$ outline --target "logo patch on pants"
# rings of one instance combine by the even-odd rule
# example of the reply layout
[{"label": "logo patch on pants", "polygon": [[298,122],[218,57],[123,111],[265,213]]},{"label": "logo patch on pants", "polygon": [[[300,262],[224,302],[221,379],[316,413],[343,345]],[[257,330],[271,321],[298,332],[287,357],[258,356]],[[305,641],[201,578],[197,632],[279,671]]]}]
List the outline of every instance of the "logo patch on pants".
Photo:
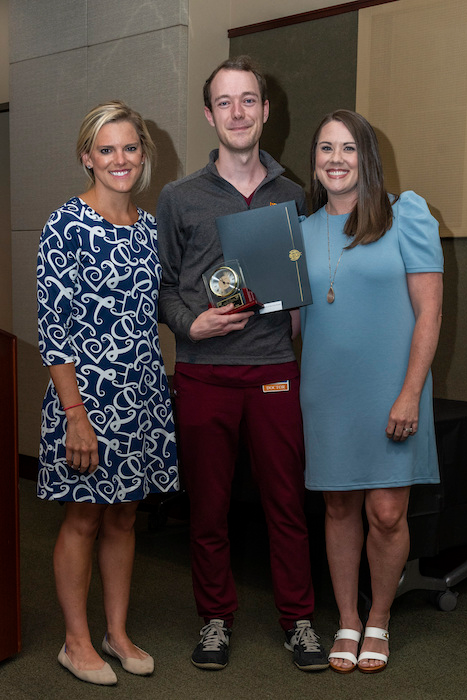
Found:
[{"label": "logo patch on pants", "polygon": [[290,390],[290,385],[289,380],[285,381],[262,385],[262,389],[263,393],[273,393],[286,392]]}]

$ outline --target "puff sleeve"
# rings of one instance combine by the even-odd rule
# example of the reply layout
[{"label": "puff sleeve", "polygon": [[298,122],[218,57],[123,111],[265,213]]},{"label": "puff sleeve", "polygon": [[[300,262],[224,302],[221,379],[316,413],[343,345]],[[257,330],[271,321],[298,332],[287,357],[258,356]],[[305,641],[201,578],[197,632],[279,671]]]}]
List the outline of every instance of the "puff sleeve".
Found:
[{"label": "puff sleeve", "polygon": [[402,193],[399,199],[394,206],[394,213],[397,224],[400,250],[407,273],[432,272],[443,272],[443,254],[439,234],[439,225],[437,220],[432,216],[424,199],[411,190]]}]

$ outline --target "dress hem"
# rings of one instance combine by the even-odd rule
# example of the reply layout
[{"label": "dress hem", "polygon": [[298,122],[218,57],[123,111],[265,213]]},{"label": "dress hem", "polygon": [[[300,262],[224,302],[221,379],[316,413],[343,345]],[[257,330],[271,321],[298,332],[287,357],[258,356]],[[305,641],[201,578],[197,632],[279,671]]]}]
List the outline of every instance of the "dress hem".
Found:
[{"label": "dress hem", "polygon": [[389,483],[385,482],[368,485],[369,484],[355,485],[341,485],[337,486],[334,484],[331,486],[320,486],[310,485],[306,483],[305,484],[306,489],[312,491],[319,491],[323,492],[330,491],[343,491],[364,490],[368,490],[384,488],[395,488],[418,485],[421,484],[440,484],[440,478],[438,477],[431,478],[423,477],[424,478],[409,481],[405,480],[400,482]]},{"label": "dress hem", "polygon": [[136,498],[130,498],[122,500],[115,499],[109,501],[100,499],[100,500],[85,498],[81,501],[78,501],[72,498],[56,498],[53,494],[49,497],[37,493],[37,498],[43,501],[65,503],[89,503],[99,505],[111,505],[124,503],[143,502],[149,495],[156,495],[175,494],[180,492],[180,488],[171,487],[166,490],[152,490],[141,496]]}]

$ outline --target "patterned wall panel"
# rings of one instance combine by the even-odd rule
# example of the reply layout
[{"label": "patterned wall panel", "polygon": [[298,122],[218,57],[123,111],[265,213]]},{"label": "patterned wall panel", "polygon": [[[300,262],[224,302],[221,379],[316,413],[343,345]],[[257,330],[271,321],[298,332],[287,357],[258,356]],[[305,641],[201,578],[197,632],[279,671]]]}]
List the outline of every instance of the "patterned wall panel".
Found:
[{"label": "patterned wall panel", "polygon": [[87,0],[9,0],[10,30],[10,62],[15,62],[77,48],[86,44],[86,18]]},{"label": "patterned wall panel", "polygon": [[74,152],[79,126],[86,110],[105,99],[122,98],[141,112],[158,147],[158,164],[149,194],[139,197],[138,203],[150,211],[155,211],[156,196],[164,184],[180,176],[186,157],[186,103],[188,48],[188,0],[41,0],[10,0],[11,23],[10,28],[10,114],[13,286],[13,332],[18,335],[20,442],[20,452],[27,455],[37,455],[40,406],[47,374],[42,368],[37,348],[37,325],[35,299],[35,264],[39,234],[49,214],[71,196],[85,190],[85,179]]},{"label": "patterned wall panel", "polygon": [[186,93],[187,71],[187,28],[179,26],[134,37],[125,38],[90,47],[88,51],[88,107],[108,99],[123,99],[143,115],[158,149],[158,162],[150,190],[139,198],[139,204],[154,213],[156,198],[165,183],[177,178],[181,172],[181,163],[185,163],[186,145]]},{"label": "patterned wall panel", "polygon": [[149,2],[135,2],[135,0],[101,0],[97,2],[88,2],[88,43],[91,45],[130,36],[139,35],[144,31],[150,32],[177,25],[188,25],[188,0],[180,0],[176,2],[172,0],[160,0]]},{"label": "patterned wall panel", "polygon": [[83,186],[83,178],[74,156],[74,147],[79,126],[87,100],[86,49],[80,49],[13,64],[11,68],[10,134],[11,152],[11,214],[13,230],[34,230],[41,229],[50,212]]}]

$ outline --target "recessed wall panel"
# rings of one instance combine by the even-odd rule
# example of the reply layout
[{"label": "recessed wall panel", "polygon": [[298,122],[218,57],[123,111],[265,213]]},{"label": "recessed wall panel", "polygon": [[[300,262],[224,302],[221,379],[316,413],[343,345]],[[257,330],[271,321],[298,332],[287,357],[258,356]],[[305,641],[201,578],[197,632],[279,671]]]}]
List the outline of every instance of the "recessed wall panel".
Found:
[{"label": "recessed wall panel", "polygon": [[0,116],[0,147],[2,155],[0,159],[0,329],[12,333],[12,311],[11,288],[12,277],[11,266],[11,234],[10,211],[10,190],[9,171],[10,167],[9,156],[9,112],[2,112]]},{"label": "recessed wall panel", "polygon": [[12,238],[12,264],[13,282],[12,286],[13,298],[13,312],[14,318],[13,333],[22,340],[37,347],[38,343],[37,319],[36,284],[37,257],[40,234],[40,230],[34,231],[14,231]]},{"label": "recessed wall panel", "polygon": [[267,79],[270,104],[270,115],[263,132],[260,146],[273,155],[286,169],[286,174],[309,191],[310,175],[309,155],[312,135],[321,118],[328,112],[338,108],[355,109],[358,12],[347,13],[246,35],[231,39],[230,46],[230,57],[246,53],[260,64]]},{"label": "recessed wall panel", "polygon": [[13,298],[14,333],[18,338],[18,409],[20,418],[19,423],[19,449],[21,454],[36,455],[38,450],[40,431],[40,414],[42,401],[49,376],[47,369],[43,367],[38,347],[36,288],[36,277],[37,255],[40,231],[14,231],[12,238]]}]

